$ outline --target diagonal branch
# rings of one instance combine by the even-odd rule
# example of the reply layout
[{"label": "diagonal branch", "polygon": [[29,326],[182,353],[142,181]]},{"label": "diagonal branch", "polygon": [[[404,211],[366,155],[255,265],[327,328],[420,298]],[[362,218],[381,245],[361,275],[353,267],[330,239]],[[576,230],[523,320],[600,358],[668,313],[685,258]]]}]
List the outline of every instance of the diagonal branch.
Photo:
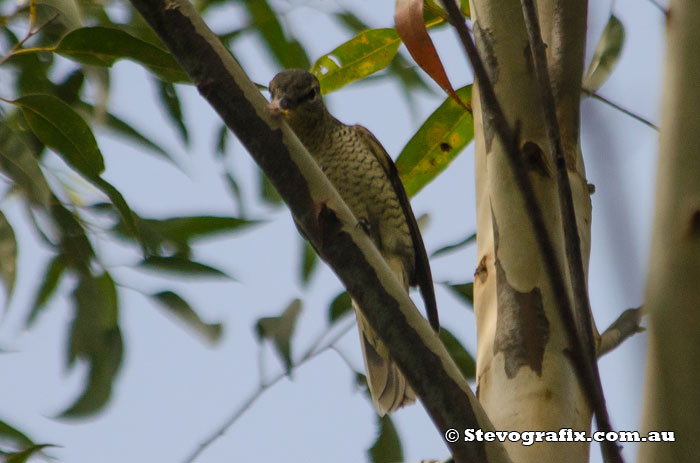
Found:
[{"label": "diagonal branch", "polygon": [[[548,69],[545,45],[542,39],[539,22],[533,0],[521,0],[524,20],[528,36],[543,108],[543,113],[549,148],[555,164],[559,203],[565,242],[567,261],[573,294],[574,312],[578,326],[577,332],[581,349],[588,348],[585,352],[580,350],[580,360],[585,366],[586,374],[588,398],[595,413],[598,429],[605,432],[612,431],[596,361],[591,311],[572,194],[553,92]],[[605,441],[600,445],[606,462],[622,462],[619,449],[613,441]]]},{"label": "diagonal branch", "polygon": [[[364,316],[385,344],[417,394],[440,432],[445,433],[448,429],[493,428],[461,373],[440,341],[415,306],[371,241],[325,176],[287,124],[272,117],[266,109],[267,102],[236,61],[207,26],[188,0],[130,0],[159,36],[206,99],[236,135],[268,177],[292,212],[298,225],[320,255],[333,269],[363,312]],[[469,443],[459,440],[446,443],[457,462],[493,462],[510,461],[502,445],[494,442]]]}]

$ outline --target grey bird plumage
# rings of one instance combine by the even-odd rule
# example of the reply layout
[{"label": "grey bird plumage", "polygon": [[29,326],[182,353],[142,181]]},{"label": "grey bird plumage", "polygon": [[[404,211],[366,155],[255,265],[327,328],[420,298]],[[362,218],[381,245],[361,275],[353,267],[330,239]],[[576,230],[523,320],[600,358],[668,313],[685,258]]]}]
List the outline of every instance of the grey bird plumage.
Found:
[{"label": "grey bird plumage", "polygon": [[[275,75],[269,86],[272,98],[269,107],[272,113],[283,116],[313,157],[369,235],[388,264],[408,291],[409,286],[419,286],[431,324],[436,331],[439,325],[431,273],[425,248],[412,210],[394,163],[378,141],[366,128],[358,125],[348,126],[335,119],[326,109],[321,98],[319,81],[312,74],[299,70],[287,70]],[[357,317],[370,392],[379,415],[392,412],[401,406],[415,401],[415,394],[391,357],[387,349],[371,328],[353,301]]]}]

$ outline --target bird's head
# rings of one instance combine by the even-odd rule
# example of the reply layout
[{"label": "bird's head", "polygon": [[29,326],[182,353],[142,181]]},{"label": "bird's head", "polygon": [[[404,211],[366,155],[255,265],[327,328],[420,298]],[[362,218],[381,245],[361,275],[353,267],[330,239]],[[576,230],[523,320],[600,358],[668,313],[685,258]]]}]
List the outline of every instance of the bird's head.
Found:
[{"label": "bird's head", "polygon": [[305,71],[293,69],[280,72],[272,79],[269,85],[269,90],[271,94],[271,101],[268,106],[271,113],[276,116],[282,115],[291,123],[304,121],[311,122],[323,117],[326,111],[321,97],[319,80],[312,74]]}]

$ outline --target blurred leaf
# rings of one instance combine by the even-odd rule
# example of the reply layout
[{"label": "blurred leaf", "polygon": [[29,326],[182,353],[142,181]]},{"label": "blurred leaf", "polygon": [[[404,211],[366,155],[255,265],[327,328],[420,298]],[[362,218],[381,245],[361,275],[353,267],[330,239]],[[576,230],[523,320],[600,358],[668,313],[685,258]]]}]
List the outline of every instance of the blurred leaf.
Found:
[{"label": "blurred leaf", "polygon": [[350,295],[346,291],[342,291],[338,296],[337,295],[331,303],[328,314],[329,320],[331,324],[333,323],[352,310],[352,301]]},{"label": "blurred leaf", "polygon": [[5,421],[0,420],[0,440],[6,440],[11,441],[15,446],[22,447],[33,446],[34,442],[30,438],[20,431],[6,423]]},{"label": "blurred leaf", "polygon": [[246,209],[241,190],[238,183],[235,178],[230,172],[225,172],[225,178],[226,184],[228,188],[236,202],[238,215],[242,217],[246,217]]},{"label": "blurred leaf", "polygon": [[163,157],[174,164],[176,164],[172,157],[165,150],[127,123],[110,113],[106,113],[105,118],[105,124],[107,129],[117,135],[132,141],[141,146],[147,148]]},{"label": "blurred leaf", "polygon": [[[471,112],[466,110],[452,99],[448,97],[427,119],[403,149],[396,161],[396,165],[409,197],[414,195],[430,182],[451,163],[458,154],[472,141],[474,134],[473,118]],[[471,85],[458,89],[457,94],[463,101],[470,102],[471,90]]]},{"label": "blurred leaf", "polygon": [[161,79],[169,82],[190,83],[190,79],[169,52],[150,43],[135,37],[124,31],[118,29],[103,27],[85,27],[71,32],[62,38],[53,51],[81,63],[90,65],[111,67],[119,59],[128,59],[140,63]]},{"label": "blurred leaf", "polygon": [[400,438],[394,425],[388,414],[382,417],[377,417],[379,426],[379,433],[377,439],[368,452],[370,461],[374,463],[395,463],[404,461],[402,448]]},{"label": "blurred leaf", "polygon": [[[466,109],[470,109],[469,103],[467,103],[454,91],[432,41],[427,31],[423,11],[423,0],[397,0],[395,14],[396,31],[417,64],[459,105]],[[441,18],[437,19],[442,22]]]},{"label": "blurred leaf", "polygon": [[269,205],[274,206],[278,206],[284,203],[279,194],[275,188],[269,180],[261,170],[259,170],[260,178],[260,196],[263,201]]},{"label": "blurred leaf", "polygon": [[157,83],[161,102],[165,108],[170,121],[175,125],[185,145],[189,145],[189,135],[188,130],[184,122],[183,117],[180,100],[177,93],[175,86],[171,83],[158,80]]},{"label": "blurred leaf", "polygon": [[389,64],[396,54],[401,41],[395,29],[371,29],[360,33],[328,54],[319,58],[313,66],[311,72],[316,75],[321,85],[322,94],[327,94],[357,80],[372,74],[384,68]]},{"label": "blurred leaf", "polygon": [[72,167],[89,179],[97,178],[104,169],[104,163],[92,131],[82,118],[68,105],[55,96],[35,94],[22,97],[11,103],[20,107],[33,132],[45,145],[53,149]]},{"label": "blurred leaf", "polygon": [[72,406],[62,413],[62,417],[78,417],[93,414],[105,406],[111,395],[112,383],[119,369],[123,353],[122,337],[118,323],[119,311],[116,287],[110,275],[106,272],[96,278],[85,273],[81,275],[79,283],[73,294],[76,308],[76,315],[71,327],[68,359],[71,365],[78,358],[88,361],[90,368],[87,384],[82,394]]},{"label": "blurred leaf", "polygon": [[13,292],[17,267],[17,243],[14,231],[11,225],[2,211],[0,211],[0,277],[5,288],[7,296],[6,300],[9,301]]},{"label": "blurred leaf", "polygon": [[318,262],[318,258],[316,252],[306,239],[302,239],[302,246],[301,275],[302,284],[307,285],[315,268],[317,267]]},{"label": "blurred leaf", "polygon": [[155,219],[142,219],[142,223],[167,240],[178,242],[187,242],[219,234],[235,232],[260,222],[231,217],[213,216],[190,216],[188,217],[175,217],[157,220]]},{"label": "blurred leaf", "polygon": [[62,255],[58,253],[48,264],[44,275],[41,280],[41,284],[35,296],[30,313],[25,324],[26,327],[30,327],[36,320],[41,311],[55,291],[66,268],[66,258]]},{"label": "blurred leaf", "polygon": [[462,373],[466,380],[473,380],[475,377],[476,366],[475,361],[473,358],[453,334],[443,327],[441,327],[439,337],[448,352]]},{"label": "blurred leaf", "polygon": [[204,277],[219,277],[232,278],[222,271],[213,267],[178,256],[165,257],[155,256],[149,256],[139,263],[140,267],[177,274],[185,276]]},{"label": "blurred leaf", "polygon": [[197,314],[187,302],[174,292],[170,291],[164,291],[150,296],[166,309],[171,314],[182,321],[209,342],[216,343],[220,339],[222,332],[222,325],[218,323],[212,324],[203,322]]},{"label": "blurred leaf", "polygon": [[456,243],[451,244],[438,249],[431,254],[431,258],[433,257],[437,257],[444,254],[457,250],[471,243],[476,241],[476,233],[472,233],[472,234],[463,239]]},{"label": "blurred leaf", "polygon": [[79,28],[82,24],[79,6],[75,0],[34,0],[37,7],[37,24],[42,24],[59,15],[54,21],[58,21],[68,30]]},{"label": "blurred leaf", "polygon": [[594,55],[587,71],[584,77],[582,87],[590,92],[594,92],[599,89],[612,73],[620,57],[624,43],[625,35],[624,27],[620,21],[613,15],[611,15],[596,48]]},{"label": "blurred leaf", "polygon": [[136,217],[120,192],[112,185],[100,177],[92,179],[92,181],[102,192],[106,194],[121,216],[122,223],[131,231],[132,235],[136,237],[139,242],[143,241],[136,223]]},{"label": "blurred leaf", "polygon": [[308,69],[310,65],[310,61],[303,48],[297,40],[288,40],[278,19],[278,15],[275,13],[266,0],[248,0],[241,3],[247,8],[253,24],[260,33],[268,49],[277,60],[280,65],[284,68]]},{"label": "blurred leaf", "polygon": [[277,317],[267,317],[259,319],[256,325],[256,331],[260,340],[266,339],[272,340],[277,351],[284,363],[288,374],[290,373],[292,365],[291,350],[291,346],[290,342],[293,334],[297,319],[302,307],[301,300],[295,298],[287,307],[281,315]]},{"label": "blurred leaf", "polygon": [[85,82],[85,74],[81,68],[72,72],[59,84],[55,86],[54,90],[56,96],[69,105],[73,106],[80,100],[79,98],[80,92]]},{"label": "blurred leaf", "polygon": [[217,139],[216,152],[220,155],[224,155],[226,150],[227,143],[229,131],[228,127],[222,123],[218,131]]},{"label": "blurred leaf", "polygon": [[28,461],[35,453],[41,452],[44,448],[51,447],[56,447],[51,444],[39,444],[37,445],[33,445],[19,452],[11,453],[6,455],[5,463],[24,463]]},{"label": "blurred leaf", "polygon": [[74,214],[56,200],[51,206],[50,211],[54,223],[58,228],[60,235],[60,253],[64,256],[66,265],[81,271],[88,271],[92,259],[94,255],[94,251],[88,238],[81,224]]},{"label": "blurred leaf", "polygon": [[447,287],[451,289],[456,295],[473,307],[473,283],[465,283],[463,284],[447,284]]},{"label": "blurred leaf", "polygon": [[15,182],[16,186],[21,189],[24,195],[34,204],[47,207],[51,197],[51,191],[37,160],[30,148],[25,142],[20,134],[14,131],[0,120],[0,169]]}]

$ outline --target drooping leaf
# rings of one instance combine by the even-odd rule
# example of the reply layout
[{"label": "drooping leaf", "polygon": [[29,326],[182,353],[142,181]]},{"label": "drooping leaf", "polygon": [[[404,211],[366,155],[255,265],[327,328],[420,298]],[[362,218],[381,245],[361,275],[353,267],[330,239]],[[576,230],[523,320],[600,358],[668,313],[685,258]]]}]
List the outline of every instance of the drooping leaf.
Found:
[{"label": "drooping leaf", "polygon": [[307,240],[302,240],[302,248],[301,271],[301,280],[303,285],[307,285],[315,268],[317,267],[318,261],[318,257],[315,251],[312,247]]},{"label": "drooping leaf", "polygon": [[441,327],[439,337],[448,352],[462,373],[466,380],[473,380],[475,377],[476,366],[475,361],[469,353],[453,334],[443,327]]},{"label": "drooping leaf", "polygon": [[72,167],[89,179],[97,178],[104,171],[104,162],[91,129],[80,116],[68,105],[55,96],[49,95],[36,94],[22,97],[12,102],[21,108],[26,119],[35,135],[47,146],[53,149]]},{"label": "drooping leaf", "polygon": [[[413,196],[445,169],[454,159],[473,139],[474,135],[473,118],[471,112],[466,110],[452,99],[448,97],[427,119],[403,149],[396,161],[396,166],[409,196]],[[471,90],[471,85],[458,89],[457,93],[462,101],[470,102]]]},{"label": "drooping leaf", "polygon": [[73,295],[76,309],[76,316],[72,323],[69,345],[68,360],[70,365],[79,358],[89,362],[89,372],[87,384],[81,396],[60,416],[67,417],[78,417],[93,414],[105,406],[111,396],[112,384],[120,367],[123,353],[122,337],[118,322],[119,310],[116,287],[110,275],[106,272],[96,278],[83,272]]},{"label": "drooping leaf", "polygon": [[220,234],[236,232],[256,224],[260,222],[233,217],[213,216],[191,216],[187,217],[175,217],[164,219],[141,219],[142,224],[168,241],[179,243],[186,243]]},{"label": "drooping leaf", "polygon": [[283,201],[279,194],[275,188],[264,173],[260,169],[259,173],[260,177],[260,196],[263,201],[269,205],[273,206],[277,206],[283,204]]},{"label": "drooping leaf", "polygon": [[266,339],[272,340],[277,351],[284,363],[288,374],[291,370],[292,365],[291,350],[291,338],[293,334],[297,319],[302,307],[301,300],[295,298],[286,308],[280,316],[276,317],[267,317],[259,319],[256,325],[256,331],[260,340]]},{"label": "drooping leaf", "polygon": [[40,285],[35,296],[30,313],[26,322],[26,326],[29,327],[34,323],[48,301],[55,291],[66,268],[66,258],[61,254],[57,254],[48,264]]},{"label": "drooping leaf", "polygon": [[228,127],[222,123],[218,131],[216,149],[216,153],[221,156],[225,155],[227,143],[229,131]]},{"label": "drooping leaf", "polygon": [[384,68],[389,64],[396,54],[401,41],[395,29],[370,29],[360,33],[328,54],[319,58],[310,70],[318,79],[321,85],[321,90],[324,95],[338,89],[350,83],[370,75]]},{"label": "drooping leaf", "polygon": [[447,287],[451,289],[461,299],[466,302],[472,307],[474,298],[473,293],[473,284],[471,281],[470,283],[458,284],[448,284]]},{"label": "drooping leaf", "polygon": [[266,0],[247,0],[241,3],[243,3],[247,9],[251,19],[252,24],[260,33],[268,49],[282,67],[287,68],[308,69],[310,65],[310,61],[299,41],[291,40],[287,38],[279,21],[278,16],[270,6]]},{"label": "drooping leaf", "polygon": [[583,80],[583,88],[590,92],[594,92],[600,88],[609,77],[614,69],[620,57],[624,43],[625,34],[624,27],[620,21],[613,15],[611,15],[596,48],[594,55]]},{"label": "drooping leaf", "polygon": [[175,256],[166,257],[156,256],[148,256],[138,264],[140,267],[152,269],[164,272],[168,272],[184,276],[195,277],[219,277],[232,278],[224,272],[211,266],[196,262],[183,257]]},{"label": "drooping leaf", "polygon": [[344,291],[334,298],[329,307],[328,316],[329,321],[331,324],[333,323],[352,310],[352,301],[350,295],[345,291]]},{"label": "drooping leaf", "polygon": [[14,286],[17,267],[17,243],[14,231],[11,225],[2,211],[0,211],[0,278],[5,288],[7,296],[6,300],[10,300]]},{"label": "drooping leaf", "polygon": [[[444,68],[426,28],[423,9],[423,0],[397,0],[395,14],[396,30],[409,52],[416,62],[456,103],[466,109],[470,109],[469,103],[463,101],[451,85]],[[445,20],[438,18],[441,22]]]},{"label": "drooping leaf", "polygon": [[246,216],[246,211],[245,204],[241,189],[236,179],[231,172],[226,172],[224,176],[225,182],[238,208],[237,211],[238,215],[242,218]]},{"label": "drooping leaf", "polygon": [[119,59],[128,59],[140,63],[160,78],[168,82],[189,83],[189,78],[169,52],[150,43],[135,37],[124,31],[119,29],[103,27],[85,27],[73,31],[63,37],[53,51],[76,61],[86,64],[110,67]]},{"label": "drooping leaf", "polygon": [[141,146],[147,148],[171,162],[177,165],[176,163],[167,151],[123,120],[108,112],[105,116],[105,128],[117,135],[128,140],[132,141]]},{"label": "drooping leaf", "polygon": [[381,417],[377,417],[379,428],[379,432],[376,440],[372,446],[368,451],[370,461],[374,463],[395,463],[404,461],[400,437],[389,415]]},{"label": "drooping leaf", "polygon": [[473,233],[456,243],[450,244],[438,249],[431,254],[431,258],[439,256],[450,252],[455,251],[476,241],[476,233]]},{"label": "drooping leaf", "polygon": [[131,234],[136,237],[139,242],[143,242],[142,241],[138,227],[136,223],[136,216],[133,212],[120,192],[112,185],[100,177],[92,179],[93,184],[97,186],[102,192],[106,194],[120,215],[122,222],[129,229]]},{"label": "drooping leaf", "polygon": [[175,87],[172,83],[162,81],[161,79],[156,82],[159,90],[160,100],[170,120],[177,129],[185,145],[189,145],[189,133],[184,121],[180,100]]},{"label": "drooping leaf", "polygon": [[0,120],[0,169],[10,178],[14,181],[16,185],[33,204],[47,207],[51,197],[51,191],[37,160],[32,151],[20,134],[14,131]]},{"label": "drooping leaf", "polygon": [[34,454],[40,452],[44,449],[48,447],[54,447],[54,444],[36,444],[38,445],[33,445],[21,451],[12,453],[6,455],[5,463],[24,463],[28,461]]},{"label": "drooping leaf", "polygon": [[4,421],[0,420],[0,440],[6,440],[12,442],[15,446],[23,448],[28,447],[34,445],[34,443],[30,438],[20,431],[15,428]]},{"label": "drooping leaf", "polygon": [[171,291],[163,291],[150,296],[171,314],[183,322],[206,340],[212,343],[216,343],[220,339],[222,332],[222,325],[218,323],[211,324],[203,322],[187,301],[183,299],[177,294]]}]

